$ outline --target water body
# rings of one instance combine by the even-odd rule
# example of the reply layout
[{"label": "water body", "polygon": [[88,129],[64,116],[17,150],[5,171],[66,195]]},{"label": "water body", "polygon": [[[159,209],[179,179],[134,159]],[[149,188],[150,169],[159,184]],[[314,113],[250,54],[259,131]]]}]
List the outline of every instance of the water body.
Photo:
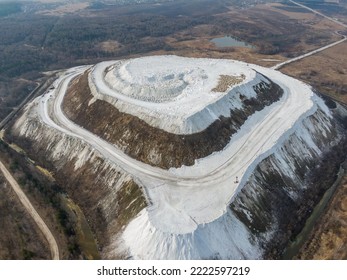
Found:
[{"label": "water body", "polygon": [[229,36],[224,36],[226,37],[221,37],[212,39],[211,42],[213,42],[216,46],[221,48],[224,47],[243,47],[252,48],[254,47],[246,42],[240,41],[237,39],[233,37]]}]

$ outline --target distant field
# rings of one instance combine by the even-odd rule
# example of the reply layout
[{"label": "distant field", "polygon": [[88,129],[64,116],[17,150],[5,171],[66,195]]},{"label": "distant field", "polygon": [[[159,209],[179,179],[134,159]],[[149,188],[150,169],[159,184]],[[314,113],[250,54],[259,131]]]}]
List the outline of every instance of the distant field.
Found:
[{"label": "distant field", "polygon": [[333,3],[325,3],[322,1],[318,2],[310,1],[305,0],[307,1],[298,1],[301,3],[311,8],[319,11],[329,16],[337,18],[343,22],[347,24],[347,1],[343,0],[339,0],[339,4]]},{"label": "distant field", "polygon": [[[271,66],[290,57],[296,56],[337,40],[340,37],[333,32],[342,29],[325,19],[291,4],[277,3],[266,3],[253,5],[253,1],[225,0],[198,0],[187,1],[183,0],[167,1],[160,4],[147,3],[117,6],[109,5],[87,5],[82,1],[67,6],[47,0],[43,0],[30,5],[31,1],[22,3],[25,13],[21,12],[21,4],[14,2],[0,2],[0,13],[8,16],[0,16],[0,120],[30,92],[31,82],[43,77],[41,72],[70,67],[81,64],[92,64],[100,61],[153,54],[165,54],[170,53],[185,56],[235,59],[266,66]],[[249,49],[240,47],[218,48],[209,40],[227,35],[232,36],[253,45],[256,49]]]},{"label": "distant field", "polygon": [[12,2],[0,2],[0,17],[8,16],[9,15],[20,12],[21,10],[21,5],[20,3]]},{"label": "distant field", "polygon": [[284,67],[281,71],[305,81],[313,86],[323,93],[331,95],[337,99],[347,103],[347,43],[343,43],[320,53]]},{"label": "distant field", "polygon": [[[208,24],[198,25],[175,33],[166,37],[166,43],[172,48],[174,53],[184,55],[193,56],[224,58],[230,58],[267,66],[271,66],[290,57],[292,57],[302,54],[334,41],[338,40],[340,37],[332,32],[336,30],[342,30],[339,26],[302,8],[298,9],[281,3],[269,3],[265,4],[260,4],[245,10],[240,11],[231,7],[227,12],[219,14],[218,18]],[[218,48],[209,40],[224,35],[230,35],[238,38],[257,47],[256,49],[238,48]]]},{"label": "distant field", "polygon": [[89,5],[89,3],[85,2],[81,3],[68,3],[60,5],[57,7],[53,9],[50,9],[39,11],[40,14],[54,16],[62,16],[62,15],[75,13],[81,10],[86,9]]}]

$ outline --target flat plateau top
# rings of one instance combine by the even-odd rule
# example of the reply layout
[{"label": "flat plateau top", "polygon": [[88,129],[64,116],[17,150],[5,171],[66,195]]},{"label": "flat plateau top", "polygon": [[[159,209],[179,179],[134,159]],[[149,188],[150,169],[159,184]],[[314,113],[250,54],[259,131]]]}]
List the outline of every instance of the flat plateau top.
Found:
[{"label": "flat plateau top", "polygon": [[186,128],[185,124],[187,120],[227,95],[233,88],[244,87],[253,82],[258,73],[246,64],[242,62],[230,60],[189,58],[174,56],[150,56],[146,57],[126,60],[102,62],[94,66],[90,75],[90,82],[94,88],[94,94],[98,98],[105,99],[123,112],[134,114],[139,114],[152,125],[165,130],[167,124],[162,124],[160,120],[167,117],[176,119],[170,121],[173,127],[167,129],[171,132],[182,134],[196,132],[205,128],[210,124],[212,120],[198,128]]},{"label": "flat plateau top", "polygon": [[114,91],[113,96],[118,97],[122,95],[128,96],[138,100],[148,101],[150,103],[166,103],[167,107],[175,103],[185,104],[188,99],[201,100],[201,103],[206,103],[219,97],[225,92],[232,87],[232,84],[223,91],[218,93],[216,88],[220,81],[221,76],[239,77],[243,76],[242,82],[246,82],[254,78],[255,72],[245,64],[237,61],[229,60],[205,59],[189,58],[173,56],[152,56],[127,60],[103,62],[97,65],[94,70],[95,74],[103,72],[105,76],[102,80],[108,87]]}]

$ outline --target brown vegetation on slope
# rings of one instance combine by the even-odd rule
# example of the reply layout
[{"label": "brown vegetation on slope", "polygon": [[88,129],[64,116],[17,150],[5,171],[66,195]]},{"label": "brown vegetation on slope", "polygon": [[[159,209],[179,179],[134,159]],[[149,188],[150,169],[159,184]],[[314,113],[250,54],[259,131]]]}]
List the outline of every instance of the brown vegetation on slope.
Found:
[{"label": "brown vegetation on slope", "polygon": [[[27,152],[30,159],[34,159],[36,163],[51,170],[59,193],[64,194],[64,200],[69,200],[68,205],[60,208],[58,214],[59,222],[55,222],[57,229],[60,230],[59,223],[62,219],[64,223],[64,232],[68,235],[70,255],[64,254],[61,258],[88,258],[89,255],[99,253],[101,258],[120,259],[124,257],[117,247],[115,241],[124,228],[147,204],[141,189],[125,172],[114,168],[98,155],[93,156],[91,161],[87,162],[77,169],[75,169],[76,158],[71,159],[64,154],[56,160],[51,153],[61,141],[58,134],[55,142],[48,134],[43,134],[40,142],[34,142],[28,138],[22,137],[15,134],[6,134],[6,137],[17,143]],[[95,239],[98,252],[94,252],[94,244],[86,243],[86,239],[81,240],[80,234],[90,234],[89,230],[81,232],[79,228],[86,225],[75,223],[77,213],[70,215],[70,211],[75,212],[77,205],[83,213]],[[51,192],[57,192],[50,185],[39,189],[48,199],[52,199]],[[43,204],[47,212],[54,213],[49,204]],[[65,248],[66,244],[62,243],[60,248]],[[41,129],[47,129],[43,125]],[[74,205],[70,205],[73,200]]]},{"label": "brown vegetation on slope", "polygon": [[169,133],[151,126],[146,123],[137,117],[128,114],[122,113],[110,104],[102,100],[98,100],[89,106],[89,101],[93,98],[88,85],[87,72],[72,83],[63,102],[64,111],[71,120],[108,141],[117,145],[126,153],[132,157],[149,164],[167,169],[171,167],[179,167],[183,165],[192,165],[196,159],[205,157],[216,151],[220,151],[226,146],[229,141],[231,136],[236,132],[249,116],[278,100],[282,95],[282,90],[278,85],[271,83],[269,89],[265,84],[260,84],[256,90],[257,94],[257,98],[247,99],[240,93],[240,97],[244,104],[244,110],[238,110],[230,111],[230,117],[221,117],[209,126],[208,128],[201,132],[189,135],[180,135]]},{"label": "brown vegetation on slope", "polygon": [[[7,143],[0,140],[0,158],[14,177],[32,204],[53,234],[58,244],[60,256],[60,259],[83,259],[88,257],[79,239],[77,225],[74,219],[73,215],[69,215],[67,207],[62,198],[66,195],[51,175],[49,177],[42,173],[42,168],[38,169],[35,162],[22,152],[18,152],[11,148]],[[18,239],[20,235],[12,235],[13,241],[21,245],[24,249],[28,246],[32,247],[32,243],[39,245],[43,236],[39,230],[39,239],[36,233],[38,229],[35,223],[34,231],[24,233],[30,236],[35,235],[29,240],[24,238]],[[16,210],[5,208],[1,208],[0,221],[2,216],[16,218]],[[7,238],[7,231],[11,232],[11,227],[0,227],[0,235]],[[43,258],[34,251],[29,250],[35,254],[23,255],[23,257],[30,258]],[[19,139],[17,143],[22,144],[29,153],[32,149]],[[47,260],[51,258],[49,247],[46,244],[44,249],[48,254]],[[6,141],[16,140],[10,134],[6,133]],[[8,258],[21,259],[20,255],[7,255]],[[24,213],[29,221],[31,218],[26,213],[21,205],[20,211]],[[8,199],[12,202],[11,195],[12,191],[9,198],[4,194],[4,202]],[[36,150],[36,155],[43,150]],[[7,203],[0,201],[0,207],[2,203]],[[0,252],[2,247],[0,242]],[[20,239],[22,243],[18,243]]]}]

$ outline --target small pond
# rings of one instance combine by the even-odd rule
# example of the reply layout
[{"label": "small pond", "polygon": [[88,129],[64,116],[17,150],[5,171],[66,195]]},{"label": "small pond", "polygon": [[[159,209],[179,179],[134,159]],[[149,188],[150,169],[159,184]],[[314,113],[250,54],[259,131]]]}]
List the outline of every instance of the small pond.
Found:
[{"label": "small pond", "polygon": [[226,37],[215,38],[211,40],[217,47],[242,47],[253,48],[253,46],[245,42],[239,40],[233,37],[229,36],[224,36]]}]

